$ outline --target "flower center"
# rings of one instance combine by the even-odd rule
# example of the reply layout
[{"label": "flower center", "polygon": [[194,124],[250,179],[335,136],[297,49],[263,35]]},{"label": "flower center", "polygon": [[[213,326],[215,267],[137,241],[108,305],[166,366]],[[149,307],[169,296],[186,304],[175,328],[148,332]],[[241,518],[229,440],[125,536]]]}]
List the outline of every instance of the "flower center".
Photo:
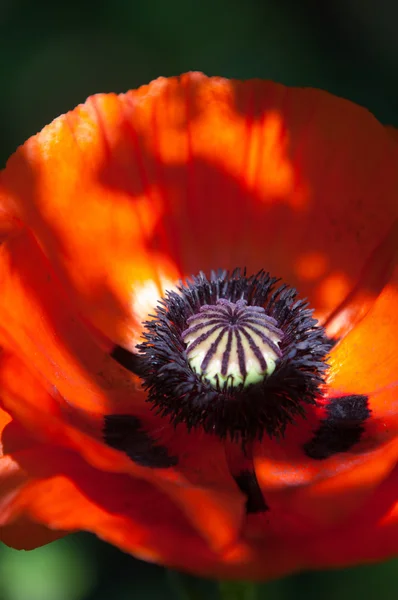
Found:
[{"label": "flower center", "polygon": [[135,357],[136,373],[142,378],[148,401],[153,409],[176,425],[183,422],[188,429],[200,428],[221,438],[240,439],[242,443],[261,438],[265,433],[272,437],[283,436],[286,426],[305,414],[308,407],[315,405],[320,395],[327,367],[326,358],[332,344],[315,319],[306,301],[298,299],[296,290],[284,284],[277,285],[278,280],[263,271],[251,276],[237,269],[231,272],[223,271],[212,272],[208,279],[202,272],[172,291],[166,292],[150,321],[144,323],[143,342],[137,346],[138,353]]},{"label": "flower center", "polygon": [[194,372],[206,378],[213,387],[245,386],[259,382],[272,374],[275,369],[276,360],[282,356],[279,344],[283,337],[283,332],[276,327],[277,323],[275,319],[267,315],[263,307],[257,306],[248,306],[247,301],[242,299],[235,303],[223,298],[218,300],[215,305],[203,305],[197,314],[187,319],[188,328],[180,335],[187,346],[188,361]]}]

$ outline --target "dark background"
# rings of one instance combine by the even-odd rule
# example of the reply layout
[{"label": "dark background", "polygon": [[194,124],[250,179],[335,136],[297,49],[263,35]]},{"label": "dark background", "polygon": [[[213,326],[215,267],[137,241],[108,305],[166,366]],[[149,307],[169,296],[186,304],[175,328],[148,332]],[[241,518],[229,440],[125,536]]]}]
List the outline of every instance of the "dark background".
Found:
[{"label": "dark background", "polygon": [[[201,70],[210,75],[244,78],[256,77],[269,78],[287,84],[320,87],[366,106],[384,123],[398,125],[398,3],[386,0],[131,0],[71,0],[52,4],[43,0],[0,0],[0,166],[17,146],[61,113],[71,109],[94,92],[121,92],[145,83],[160,75],[174,75],[189,70]],[[161,568],[139,562],[87,534],[79,534],[30,553],[17,552],[0,546],[0,600],[125,600],[133,598],[171,600],[178,597],[169,574]],[[397,599],[398,560],[376,566],[296,576],[264,585],[260,596],[271,600],[312,599]],[[192,581],[208,600],[213,597],[210,585]]]}]

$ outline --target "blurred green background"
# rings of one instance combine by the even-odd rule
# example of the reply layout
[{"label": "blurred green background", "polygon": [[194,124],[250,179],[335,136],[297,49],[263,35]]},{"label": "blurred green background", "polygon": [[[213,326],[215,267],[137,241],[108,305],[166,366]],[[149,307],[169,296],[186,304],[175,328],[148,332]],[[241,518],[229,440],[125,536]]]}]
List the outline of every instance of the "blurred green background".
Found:
[{"label": "blurred green background", "polygon": [[[382,122],[398,125],[398,4],[392,0],[143,0],[70,1],[51,4],[45,0],[0,0],[0,162],[1,166],[17,146],[61,113],[72,108],[93,93],[101,91],[123,91],[147,82],[160,75],[173,75],[188,70],[201,70],[207,73],[242,78],[257,77],[273,79],[287,84],[320,87],[368,107]],[[0,546],[0,600],[125,600],[133,598],[148,600],[172,600],[178,597],[169,574],[162,568],[139,562],[87,534],[79,534],[29,553],[17,552]],[[262,585],[260,597],[272,600],[313,599],[397,599],[398,560],[381,565],[313,574],[303,574]],[[209,600],[214,598],[211,584],[192,579],[191,584]]]}]

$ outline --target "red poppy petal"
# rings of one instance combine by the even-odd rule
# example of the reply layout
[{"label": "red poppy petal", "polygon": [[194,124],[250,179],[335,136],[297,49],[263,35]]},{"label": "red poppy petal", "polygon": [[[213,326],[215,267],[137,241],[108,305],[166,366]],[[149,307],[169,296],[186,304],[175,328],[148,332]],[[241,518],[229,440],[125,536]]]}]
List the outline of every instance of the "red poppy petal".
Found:
[{"label": "red poppy petal", "polygon": [[[1,437],[5,428],[11,421],[11,416],[5,411],[0,408],[0,440],[1,442]],[[2,451],[2,445],[0,445],[0,454]]]},{"label": "red poppy petal", "polygon": [[0,499],[11,494],[15,488],[26,481],[26,475],[12,459],[12,458],[4,454],[4,437],[6,429],[8,429],[12,419],[10,415],[1,409],[0,410]]},{"label": "red poppy petal", "polygon": [[[192,115],[196,111],[190,130],[191,155],[202,159],[197,166],[193,159],[191,183],[196,210],[192,223],[197,232],[196,245],[207,229],[206,240],[214,239],[218,247],[214,248],[208,241],[203,251],[208,266],[215,257],[222,256],[221,265],[245,264],[252,272],[263,266],[298,288],[317,309],[317,315],[325,319],[330,309],[338,305],[352,288],[368,258],[387,233],[398,212],[395,196],[398,182],[395,165],[397,149],[383,127],[366,111],[348,102],[316,90],[290,89],[267,82],[232,83],[224,80],[207,80],[195,75],[189,80],[184,80]],[[375,296],[389,279],[385,278],[376,290],[370,290]],[[233,176],[229,189],[224,182]],[[380,215],[380,204],[385,214]]]},{"label": "red poppy petal", "polygon": [[[88,530],[143,559],[185,568],[195,572],[207,571],[215,572],[215,565],[221,563],[230,552],[231,540],[222,546],[211,544],[207,536],[203,537],[198,534],[193,523],[188,521],[177,504],[155,486],[136,478],[102,472],[86,465],[78,456],[55,447],[44,446],[36,448],[36,452],[20,451],[13,457],[24,470],[38,479],[29,481],[10,498],[0,500],[0,524],[13,523],[14,519],[27,518],[56,530]],[[200,504],[192,497],[198,512],[203,512],[211,525],[213,540],[217,539],[225,524],[224,520],[212,521],[212,514],[207,512],[207,505],[203,496],[204,503]],[[235,555],[238,547],[234,539]],[[240,544],[244,551],[246,545]]]},{"label": "red poppy petal", "polygon": [[114,412],[114,405],[118,405],[122,411],[128,397],[128,407],[135,405],[137,411],[145,400],[137,378],[118,365],[101,346],[73,311],[73,306],[64,293],[48,262],[31,236],[23,232],[9,238],[0,248],[0,268],[2,284],[0,307],[2,318],[1,328],[7,345],[11,344],[19,355],[24,356],[28,364],[32,364],[48,381],[57,386],[57,390],[71,405],[99,414]]},{"label": "red poppy petal", "polygon": [[355,521],[362,519],[358,512],[365,503],[376,494],[395,467],[398,457],[398,443],[394,441],[366,452],[355,449],[351,452],[335,454],[329,458],[317,461],[305,456],[302,450],[296,449],[296,460],[291,460],[291,456],[274,448],[268,454],[265,446],[259,450],[254,462],[258,481],[269,508],[267,515],[268,526],[277,534],[293,536],[298,535],[312,536],[314,532],[327,534],[331,529],[347,519]]},{"label": "red poppy petal", "polygon": [[[174,498],[184,512],[214,545],[223,545],[237,536],[243,513],[243,499],[236,489],[232,496],[213,485],[210,491],[191,485],[189,469],[183,476],[174,469],[146,469],[137,465],[125,454],[114,450],[103,443],[101,427],[104,414],[118,411],[139,414],[139,407],[129,389],[129,374],[116,365],[109,365],[110,359],[95,343],[70,311],[44,258],[34,243],[25,234],[8,239],[1,248],[2,294],[0,302],[5,323],[10,331],[4,332],[4,343],[23,355],[34,366],[35,374],[14,354],[3,353],[1,365],[2,399],[5,407],[41,440],[76,448],[92,463],[99,467],[115,471],[121,470],[153,480]],[[32,265],[21,259],[28,254],[32,259]],[[198,506],[206,506],[207,514],[198,511]],[[85,409],[86,413],[76,414],[76,408]],[[207,477],[199,484],[205,485]],[[220,525],[214,529],[214,522]],[[149,412],[145,405],[145,415]]]},{"label": "red poppy petal", "polygon": [[[265,554],[268,544],[274,546],[275,555],[284,547],[287,561],[292,556],[296,557],[292,570],[313,569],[321,569],[335,567],[345,567],[366,562],[374,562],[396,556],[398,549],[398,508],[396,497],[398,471],[395,466],[377,489],[366,498],[357,497],[359,501],[355,515],[345,513],[344,503],[338,503],[334,509],[336,515],[342,507],[340,521],[326,528],[309,525],[311,519],[315,523],[324,512],[323,502],[330,502],[329,490],[324,489],[325,495],[319,493],[312,506],[312,517],[309,511],[302,514],[296,514],[290,521],[290,528],[287,518],[284,523],[279,514],[273,518],[272,508],[267,514],[267,520],[253,516],[250,530],[250,534],[253,544],[257,543],[258,561],[254,566],[253,577],[262,577],[258,567],[261,562],[261,553],[263,564],[267,559]],[[294,489],[286,515],[295,507]],[[358,484],[362,474],[358,473]],[[339,493],[334,498],[339,501]],[[282,524],[282,529],[277,527]],[[263,544],[266,538],[267,544]]]},{"label": "red poppy petal", "polygon": [[[4,498],[9,498],[23,485],[28,481],[28,477],[14,460],[8,455],[3,455],[3,447],[7,446],[8,452],[11,447],[15,450],[36,446],[35,442],[25,434],[21,437],[21,429],[15,426],[9,414],[0,409],[0,505]],[[63,532],[55,532],[40,524],[34,522],[27,518],[19,518],[9,526],[0,527],[0,541],[15,548],[22,549],[31,549],[48,543],[65,535]]]},{"label": "red poppy petal", "polygon": [[[398,267],[396,266],[390,282],[384,289],[366,317],[332,350],[330,362],[331,367],[328,384],[331,389],[330,393],[336,392],[343,394],[364,394],[370,396],[370,406],[373,418],[377,418],[380,414],[382,419],[387,419],[386,426],[391,425],[397,431],[398,410],[395,399],[398,380],[397,366],[398,362],[398,339],[396,333],[398,326]],[[396,260],[398,260],[398,252],[395,239]]]},{"label": "red poppy petal", "polygon": [[[3,203],[25,220],[39,239],[72,300],[87,318],[114,341],[133,348],[138,339],[135,331],[151,309],[156,300],[179,276],[172,259],[161,253],[157,254],[147,249],[147,240],[163,213],[162,203],[142,184],[137,168],[139,162],[131,138],[128,125],[124,120],[120,101],[114,94],[91,99],[72,113],[61,117],[35,137],[30,139],[10,160],[2,178]],[[123,153],[108,142],[105,126],[126,144]],[[139,317],[138,322],[131,310],[132,304]],[[112,182],[116,178],[120,187],[115,187]],[[101,110],[97,109],[97,104],[102,104]],[[18,207],[12,206],[14,200]]]},{"label": "red poppy petal", "polygon": [[[182,508],[214,543],[222,544],[239,530],[243,509],[243,500],[228,472],[220,443],[212,444],[208,452],[199,447],[189,458],[186,451],[187,433],[176,432],[166,444],[179,458],[178,469],[148,469],[138,466],[123,452],[118,452],[104,444],[102,428],[104,415],[117,413],[137,415],[148,430],[161,428],[160,417],[150,416],[149,408],[135,378],[111,360],[72,312],[46,259],[30,236],[22,233],[11,238],[1,246],[0,266],[2,281],[2,293],[0,305],[7,329],[3,343],[11,347],[13,352],[3,353],[0,369],[4,406],[42,441],[70,446],[80,451],[86,459],[100,468],[131,473],[157,480],[172,496],[176,495]],[[208,505],[209,516],[202,519],[197,513],[197,503]],[[221,522],[225,519],[225,527],[219,526],[214,536],[211,514]],[[232,494],[228,497],[229,507],[225,512],[226,494]],[[25,359],[25,363],[16,356],[17,351]],[[181,453],[182,434],[186,441]],[[203,491],[206,485],[210,486],[210,492]],[[25,260],[28,255],[32,262]]]},{"label": "red poppy petal", "polygon": [[[320,568],[341,567],[385,559],[396,555],[398,550],[397,528],[398,524],[398,513],[396,500],[398,444],[395,440],[365,461],[361,460],[348,471],[339,471],[336,464],[335,474],[306,486],[301,479],[305,469],[310,470],[310,464],[297,465],[296,478],[294,482],[295,465],[273,462],[274,487],[268,479],[268,489],[263,491],[270,509],[263,515],[252,515],[248,522],[248,536],[257,543],[259,555],[268,544],[275,544],[275,553],[281,545],[285,548],[287,557],[296,556],[294,570]],[[259,468],[256,472],[259,480],[265,473],[265,464],[258,463]],[[345,462],[345,457],[340,457],[341,463]],[[284,475],[287,485],[283,486]]]},{"label": "red poppy petal", "polygon": [[252,81],[244,83],[190,74],[178,78],[162,79],[125,95],[99,95],[53,122],[13,155],[3,176],[4,200],[35,232],[64,284],[84,315],[114,340],[131,347],[136,328],[162,293],[180,275],[221,267],[247,266],[249,272],[264,267],[296,286],[318,309],[319,316],[325,317],[349,294],[367,260],[396,217],[398,178],[395,167],[397,148],[392,135],[364,109],[320,91],[289,88],[269,82]]},{"label": "red poppy petal", "polygon": [[393,222],[389,230],[368,258],[355,284],[347,296],[328,317],[324,324],[327,334],[335,339],[340,339],[347,335],[367,314],[372,307],[375,300],[392,277],[398,261],[397,241],[398,233],[398,219]]},{"label": "red poppy petal", "polygon": [[[195,457],[191,459],[187,456],[177,463],[177,468],[146,468],[133,461],[123,452],[119,452],[108,446],[103,442],[100,429],[78,429],[66,416],[62,406],[15,356],[3,354],[0,366],[0,375],[3,405],[38,440],[45,444],[62,446],[76,450],[91,464],[100,469],[116,472],[124,472],[150,482],[171,498],[186,516],[214,548],[223,547],[238,537],[243,517],[244,505],[244,498],[235,487],[224,463],[221,444],[212,443],[211,448],[214,454],[207,466],[207,470],[199,477],[200,462]],[[172,445],[170,451],[178,450],[179,435]],[[201,451],[205,457],[207,451]],[[186,447],[183,454],[187,455]]]},{"label": "red poppy petal", "polygon": [[[349,518],[356,522],[360,519],[357,511],[382,489],[398,461],[398,403],[397,399],[398,383],[397,367],[398,361],[398,343],[396,337],[398,326],[397,308],[398,304],[398,268],[396,268],[391,281],[384,289],[365,318],[336,345],[331,354],[327,393],[324,402],[325,406],[338,396],[362,395],[366,401],[370,417],[361,422],[359,440],[347,451],[338,451],[317,460],[310,458],[305,451],[306,444],[312,439],[323,418],[322,409],[298,426],[289,427],[283,445],[267,441],[255,446],[255,465],[257,478],[275,521],[275,527],[292,535],[294,531],[307,533],[335,526],[343,520]],[[334,434],[344,436],[344,428],[350,424],[341,423],[341,431]]]},{"label": "red poppy petal", "polygon": [[398,550],[398,507],[396,499],[396,493],[398,482],[398,467],[395,468],[375,493],[362,506],[356,519],[350,518],[344,521],[328,535],[326,544],[322,536],[314,536],[303,549],[303,557],[310,564],[321,568],[333,566],[346,566],[366,562],[379,561],[396,555]]},{"label": "red poppy petal", "polygon": [[[185,520],[181,512],[172,505],[168,499],[148,484],[125,476],[108,474],[95,471],[80,461],[76,455],[60,454],[58,449],[52,448],[50,461],[47,447],[45,461],[39,449],[35,454],[19,453],[18,458],[26,470],[35,470],[40,479],[27,485],[7,506],[3,503],[0,521],[28,518],[45,523],[51,527],[74,531],[82,529],[92,531],[104,539],[141,558],[211,576],[237,578],[266,578],[305,568],[341,566],[388,557],[396,552],[397,511],[393,499],[396,489],[395,472],[386,480],[382,490],[362,506],[360,521],[345,521],[344,526],[325,533],[315,529],[307,535],[295,535],[290,532],[276,532],[270,527],[250,533],[250,540],[242,541],[216,552],[208,547]],[[48,474],[54,462],[62,467],[61,474],[55,477]]]},{"label": "red poppy petal", "polygon": [[18,517],[11,525],[0,526],[0,542],[12,548],[19,550],[31,550],[50,543],[67,535],[67,532],[53,531],[44,525],[36,523],[27,517]]},{"label": "red poppy petal", "polygon": [[31,550],[52,542],[65,536],[69,532],[59,531],[53,531],[44,525],[37,523],[26,517],[20,517],[14,521],[11,525],[0,527],[0,541],[10,547],[20,550]]},{"label": "red poppy petal", "polygon": [[[359,440],[347,451],[339,451],[319,460],[312,460],[305,452],[305,446],[313,437],[323,417],[321,406],[317,420],[311,417],[297,426],[289,427],[283,445],[267,441],[255,446],[255,464],[258,481],[280,529],[288,531],[321,529],[336,524],[350,515],[353,520],[357,519],[357,509],[378,490],[394,468],[398,458],[398,446],[396,440],[398,432],[398,378],[397,374],[398,348],[396,333],[398,326],[397,310],[398,300],[398,268],[391,282],[387,285],[367,315],[332,351],[330,361],[331,366],[325,405],[335,397],[363,394],[371,415],[361,424]],[[344,436],[344,423],[340,433]]]}]

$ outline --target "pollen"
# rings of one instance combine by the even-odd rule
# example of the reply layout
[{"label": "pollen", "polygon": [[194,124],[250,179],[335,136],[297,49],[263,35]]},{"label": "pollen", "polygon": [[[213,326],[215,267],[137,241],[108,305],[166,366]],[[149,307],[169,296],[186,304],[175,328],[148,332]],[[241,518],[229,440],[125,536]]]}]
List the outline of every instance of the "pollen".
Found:
[{"label": "pollen", "polygon": [[275,319],[267,315],[263,307],[250,305],[243,299],[233,302],[226,299],[220,299],[213,305],[203,305],[198,313],[187,319],[188,328],[182,332],[182,338],[186,346],[186,351],[189,365],[194,372],[204,378],[215,388],[245,386],[257,383],[268,377],[274,372],[277,360],[282,356],[279,346],[284,334],[278,327]]}]

